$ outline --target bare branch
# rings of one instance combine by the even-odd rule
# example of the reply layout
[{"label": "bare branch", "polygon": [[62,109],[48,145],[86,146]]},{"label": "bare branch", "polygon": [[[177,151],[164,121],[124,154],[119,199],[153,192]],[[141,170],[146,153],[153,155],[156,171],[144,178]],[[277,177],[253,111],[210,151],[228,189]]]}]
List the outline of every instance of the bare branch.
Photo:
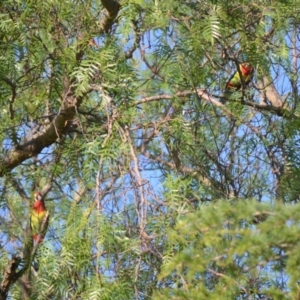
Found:
[{"label": "bare branch", "polygon": [[284,103],[283,99],[281,98],[276,89],[274,86],[274,84],[267,76],[263,76],[262,80],[259,84],[260,89],[264,92],[267,99],[272,105],[275,108],[282,108],[282,107]]},{"label": "bare branch", "polygon": [[137,48],[139,45],[141,38],[138,26],[138,21],[132,21],[135,36],[135,40],[134,43],[131,48],[127,51],[125,53],[125,57],[128,58],[132,58],[133,53]]},{"label": "bare branch", "polygon": [[[294,113],[290,108],[283,105],[284,101],[278,94],[274,87],[267,87],[268,92],[267,94],[271,103],[270,105],[266,103],[258,103],[251,101],[242,101],[242,104],[255,108],[259,110],[274,113],[279,116],[287,118],[292,117],[300,118],[299,116],[294,114]],[[196,95],[206,102],[214,105],[221,108],[228,116],[234,117],[234,115],[227,109],[225,105],[220,102],[206,91],[205,89],[198,89],[195,91],[182,91],[178,92],[173,95],[166,94],[147,97],[141,99],[136,101],[134,105],[137,105],[154,101],[169,99],[173,99],[175,97],[186,97],[192,95]],[[275,106],[271,101],[272,98],[274,100]]]},{"label": "bare branch", "polygon": [[120,128],[120,131],[122,135],[122,139],[129,145],[130,152],[132,161],[133,161],[133,167],[134,168],[130,169],[130,174],[132,178],[136,185],[137,189],[135,190],[136,196],[136,198],[139,203],[137,203],[137,213],[139,218],[140,234],[144,233],[146,225],[147,205],[147,201],[145,197],[144,186],[144,185],[148,183],[144,180],[140,171],[139,164],[139,160],[134,147],[130,134],[128,127],[123,128],[125,129]]},{"label": "bare branch", "polygon": [[248,294],[248,293],[246,289],[237,282],[237,281],[230,277],[226,275],[215,271],[211,269],[208,269],[209,272],[219,277],[226,278],[226,280],[230,280],[236,284],[247,296]]}]

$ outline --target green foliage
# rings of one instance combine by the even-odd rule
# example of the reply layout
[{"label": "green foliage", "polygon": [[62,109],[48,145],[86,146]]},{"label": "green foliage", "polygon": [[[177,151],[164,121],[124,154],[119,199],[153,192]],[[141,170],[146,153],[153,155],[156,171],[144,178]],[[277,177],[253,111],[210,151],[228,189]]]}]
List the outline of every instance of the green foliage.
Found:
[{"label": "green foliage", "polygon": [[[15,255],[27,259],[23,244],[30,239],[28,224],[33,190],[45,191],[46,205],[50,212],[50,226],[44,243],[38,247],[31,269],[15,282],[10,281],[8,297],[16,299],[220,299],[220,295],[225,299],[298,299],[299,257],[299,116],[299,1],[222,1],[138,0],[107,1],[19,1],[3,0],[0,9],[0,139],[1,143],[0,168],[1,177],[0,194],[0,294],[11,258]],[[256,67],[253,82],[233,94],[224,106],[220,101],[226,83],[241,61],[248,61]]]},{"label": "green foliage", "polygon": [[[169,231],[168,240],[174,254],[171,259],[167,256],[160,275],[160,280],[165,283],[172,282],[176,285],[171,287],[166,285],[157,292],[154,298],[173,299],[197,299],[206,297],[217,300],[221,292],[224,298],[232,299],[259,294],[269,299],[294,299],[298,295],[297,281],[299,277],[298,263],[299,257],[299,237],[300,233],[298,224],[300,209],[298,205],[288,207],[280,205],[273,207],[268,204],[259,204],[255,201],[240,201],[230,202],[218,201],[214,205],[202,206],[198,211],[187,214],[178,221],[174,229]],[[256,223],[259,218],[267,219],[261,223]],[[281,278],[277,288],[273,284]]]}]

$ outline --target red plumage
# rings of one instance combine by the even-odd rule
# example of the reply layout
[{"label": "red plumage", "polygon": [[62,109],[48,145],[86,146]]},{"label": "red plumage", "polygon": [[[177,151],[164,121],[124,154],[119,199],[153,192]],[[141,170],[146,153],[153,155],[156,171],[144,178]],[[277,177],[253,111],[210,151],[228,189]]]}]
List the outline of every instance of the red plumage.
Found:
[{"label": "red plumage", "polygon": [[37,243],[39,243],[43,242],[44,237],[46,233],[48,225],[48,214],[43,197],[40,192],[35,192],[35,201],[32,208],[30,221],[32,233],[33,240]]}]

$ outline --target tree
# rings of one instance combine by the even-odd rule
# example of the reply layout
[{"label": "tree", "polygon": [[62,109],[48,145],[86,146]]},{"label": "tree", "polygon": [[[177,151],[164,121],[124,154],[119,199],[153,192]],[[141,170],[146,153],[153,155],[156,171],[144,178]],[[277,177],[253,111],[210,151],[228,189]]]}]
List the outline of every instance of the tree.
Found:
[{"label": "tree", "polygon": [[[1,257],[0,299],[149,299],[153,297],[181,299],[218,298],[221,293],[232,299],[278,299],[299,297],[297,278],[298,274],[299,146],[298,72],[299,42],[299,1],[182,1],[103,0],[99,1],[21,1],[4,0],[0,9],[0,63],[1,155]],[[29,222],[34,190],[43,193],[50,215],[50,226],[43,245],[32,245]],[[227,79],[236,71],[241,62],[248,62],[255,67],[254,80],[233,93],[224,105],[221,101]]]}]

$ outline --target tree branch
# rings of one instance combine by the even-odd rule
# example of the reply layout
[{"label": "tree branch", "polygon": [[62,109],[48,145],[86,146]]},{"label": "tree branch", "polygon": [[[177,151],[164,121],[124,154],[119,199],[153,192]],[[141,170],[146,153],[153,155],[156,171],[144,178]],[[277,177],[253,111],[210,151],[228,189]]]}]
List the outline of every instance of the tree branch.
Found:
[{"label": "tree branch", "polygon": [[128,60],[128,58],[132,58],[133,54],[133,53],[137,48],[139,45],[141,38],[141,37],[138,26],[138,21],[132,21],[133,27],[135,38],[134,44],[133,44],[131,48],[125,52],[125,56]]},{"label": "tree branch", "polygon": [[0,159],[0,177],[4,176],[8,172],[10,171],[24,161],[38,154],[46,147],[51,145],[66,132],[71,124],[71,122],[75,115],[77,107],[79,107],[84,97],[76,97],[71,92],[67,93],[62,105],[62,109],[58,113],[51,123],[45,127],[43,131],[40,131],[28,136],[20,143],[14,147]]},{"label": "tree branch", "polygon": [[[208,103],[210,103],[215,106],[219,107],[229,115],[233,117],[235,116],[225,107],[227,106],[223,104],[211,95],[204,89],[198,89],[195,91],[191,91],[187,90],[178,92],[173,95],[165,94],[148,97],[146,97],[136,101],[134,104],[135,106],[141,104],[159,100],[172,99],[175,97],[181,97],[179,98],[185,97],[196,94],[203,100]],[[283,105],[284,101],[280,102],[276,102],[275,99],[279,99],[278,93],[275,95],[276,90],[272,87],[267,87],[268,93],[268,100],[274,100],[271,104],[264,103],[258,103],[251,101],[242,101],[242,104],[258,109],[258,110],[270,112],[282,117],[288,118],[292,117],[299,118],[300,116],[294,113],[290,108]]]},{"label": "tree branch", "polygon": [[260,80],[258,85],[265,95],[266,99],[270,102],[275,109],[281,109],[284,103],[283,99],[281,98],[276,89],[272,80],[267,76],[263,76],[261,82]]},{"label": "tree branch", "polygon": [[111,28],[117,16],[121,6],[117,1],[113,0],[101,0],[102,5],[103,5],[106,10],[105,15],[104,13],[104,18],[101,20],[100,25],[102,27],[103,31],[107,33]]},{"label": "tree branch", "polygon": [[17,272],[16,272],[18,268],[21,261],[21,258],[16,256],[13,256],[5,270],[4,274],[3,279],[0,286],[0,300],[4,300],[7,299],[8,292],[10,287],[19,277]]}]

